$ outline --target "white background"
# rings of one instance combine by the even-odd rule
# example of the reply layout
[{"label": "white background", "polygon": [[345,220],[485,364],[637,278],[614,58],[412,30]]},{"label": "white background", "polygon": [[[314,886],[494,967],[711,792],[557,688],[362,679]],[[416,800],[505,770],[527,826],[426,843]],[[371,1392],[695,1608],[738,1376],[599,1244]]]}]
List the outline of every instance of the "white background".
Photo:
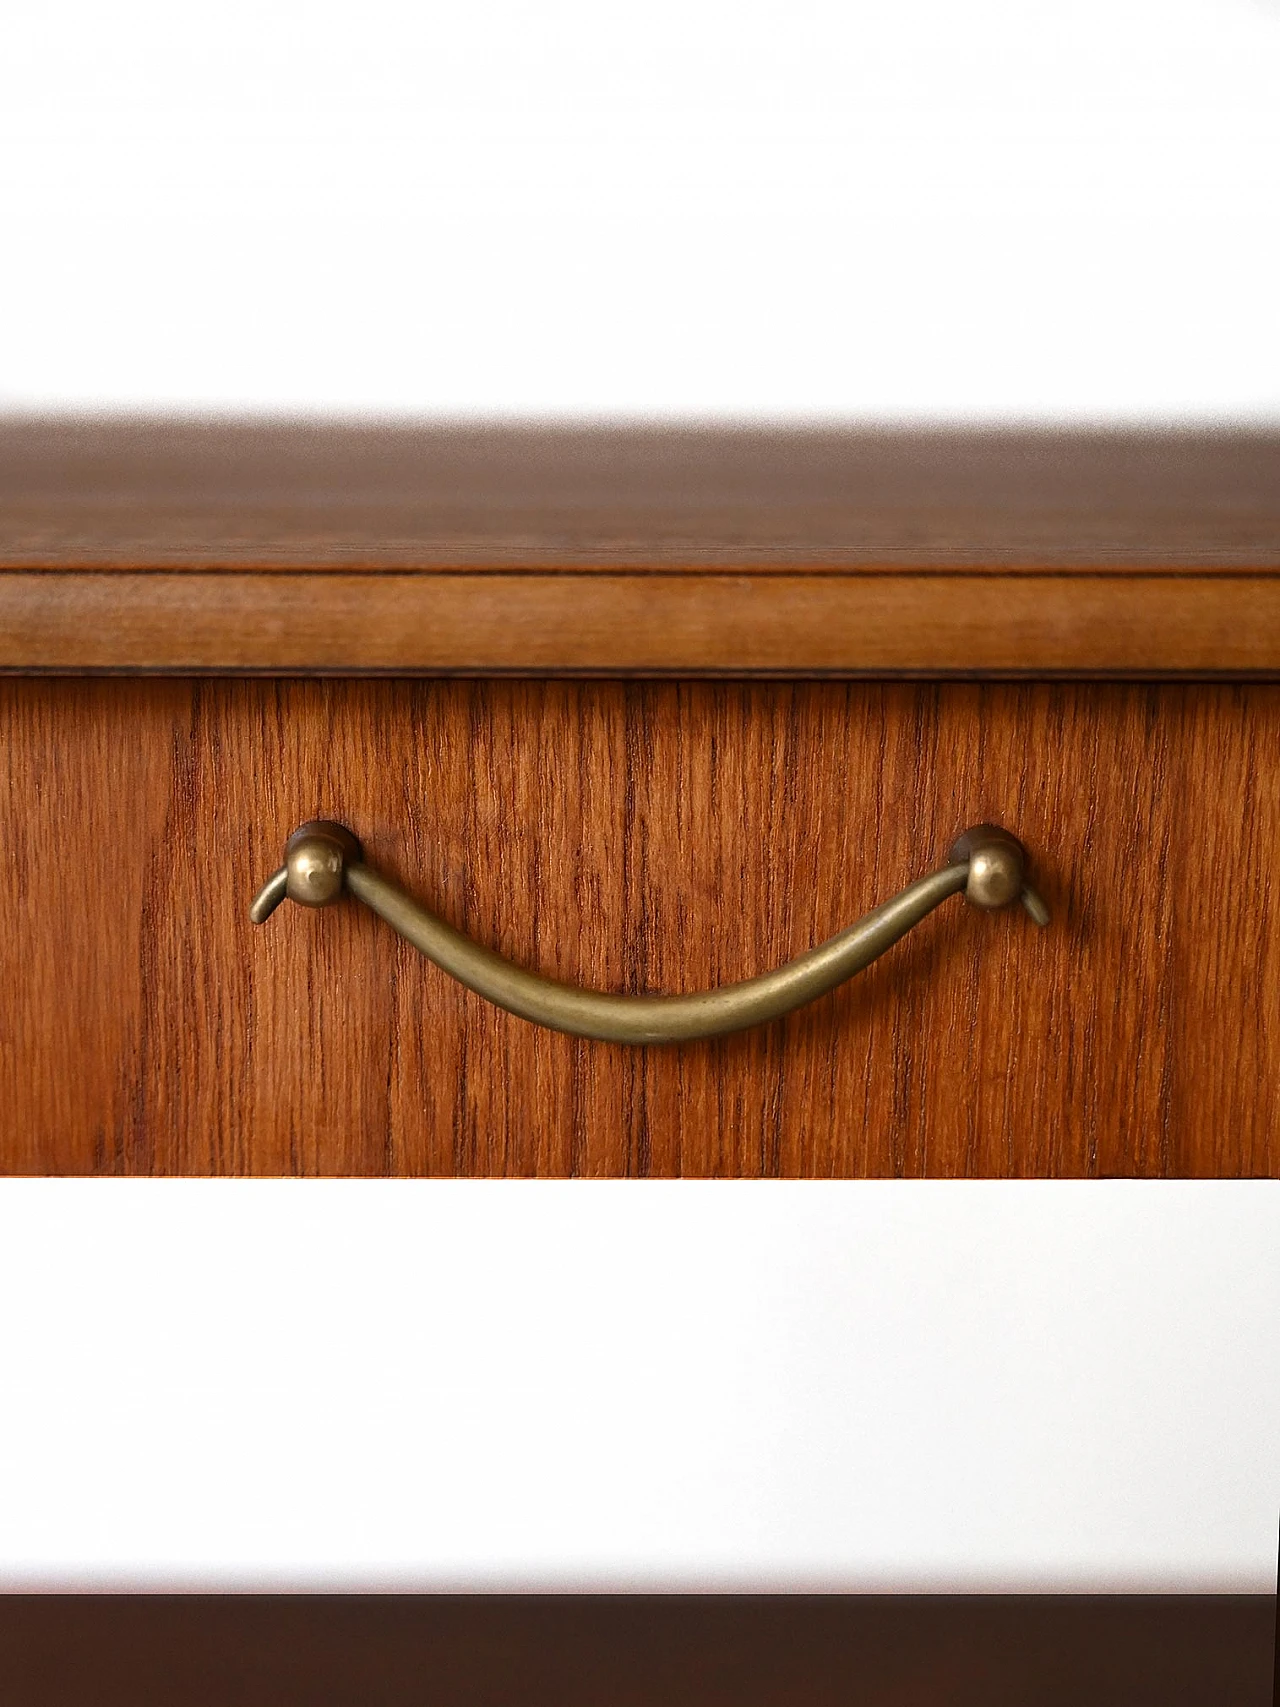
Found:
[{"label": "white background", "polygon": [[676,1588],[1272,1589],[1280,1508],[1280,1185],[1261,1183],[773,1183],[0,1181],[0,1585]]},{"label": "white background", "polygon": [[[1232,419],[1280,416],[1280,7],[1275,0],[881,0],[718,0],[288,3],[48,0],[9,8],[0,40],[0,407],[485,414]],[[1280,1188],[1272,1186],[615,1186],[0,1182],[0,1579],[9,1582],[1270,1588],[1280,1499]]]},{"label": "white background", "polygon": [[48,0],[7,8],[0,52],[0,405],[158,405],[465,413],[1144,416],[1265,415],[1280,412],[1280,0],[471,0],[221,0],[217,6],[158,0]]}]

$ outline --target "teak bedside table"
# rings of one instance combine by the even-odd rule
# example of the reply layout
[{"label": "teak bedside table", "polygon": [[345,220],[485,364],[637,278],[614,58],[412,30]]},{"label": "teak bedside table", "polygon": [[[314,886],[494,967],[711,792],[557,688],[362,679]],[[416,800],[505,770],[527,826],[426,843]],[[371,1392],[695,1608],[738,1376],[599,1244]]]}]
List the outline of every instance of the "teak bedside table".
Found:
[{"label": "teak bedside table", "polygon": [[[1280,1154],[1280,436],[1266,433],[914,433],[392,428],[11,421],[0,430],[0,653],[9,921],[1,938],[3,1170],[54,1173],[856,1176],[1277,1175]],[[1031,880],[1053,916],[1043,931],[1018,907],[988,915],[947,899],[857,978],[767,1024],[698,1042],[593,1042],[514,1017],[444,974],[385,923],[405,891],[485,951],[438,937],[500,999],[515,988],[493,955],[569,985],[616,993],[687,992],[749,978],[801,955],[947,861],[957,834],[991,823],[1026,846],[1006,901]],[[319,817],[350,829],[343,905],[250,923],[249,906],[295,828]],[[553,1022],[588,1010],[545,995]],[[792,994],[816,994],[803,966]]]}]

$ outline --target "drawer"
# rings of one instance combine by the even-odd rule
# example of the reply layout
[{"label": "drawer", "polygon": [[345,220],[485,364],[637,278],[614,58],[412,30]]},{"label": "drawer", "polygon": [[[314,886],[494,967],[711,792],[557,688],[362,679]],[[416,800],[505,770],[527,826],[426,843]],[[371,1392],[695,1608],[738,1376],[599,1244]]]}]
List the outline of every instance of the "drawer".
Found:
[{"label": "drawer", "polygon": [[[1273,432],[1152,433],[617,430],[8,421],[0,424],[0,766],[11,913],[0,939],[0,1168],[16,1173],[703,1176],[1273,1175],[1280,1172],[1280,757],[1280,435]],[[861,974],[787,1016],[738,1034],[668,1045],[590,1041],[518,1019],[452,981],[358,901],[373,869],[486,951],[571,986],[632,995],[716,988],[787,964],[947,861],[956,833],[986,821],[1021,837],[1053,918],[1041,931],[1017,907],[987,914],[952,896],[954,869],[928,888],[939,905]],[[349,826],[369,863],[324,910],[289,906],[255,926],[248,907],[296,826],[319,815]]]},{"label": "drawer", "polygon": [[[14,903],[0,946],[5,1015],[0,1065],[6,1172],[746,1176],[1200,1175],[1280,1173],[1280,930],[1273,875],[1280,838],[1280,687],[1262,684],[456,680],[20,679],[0,682],[6,834]],[[952,899],[850,984],[770,1026],[713,1041],[639,1048],[563,1036],[498,1010],[445,976],[354,900],[321,911],[288,906],[255,928],[247,905],[296,824],[323,814],[361,836],[368,859],[481,944],[557,978],[620,991],[686,990],[747,976],[806,950],[941,861],[965,824],[995,820],[1022,836],[1054,918],[1044,931],[1016,910],[985,914]]]}]

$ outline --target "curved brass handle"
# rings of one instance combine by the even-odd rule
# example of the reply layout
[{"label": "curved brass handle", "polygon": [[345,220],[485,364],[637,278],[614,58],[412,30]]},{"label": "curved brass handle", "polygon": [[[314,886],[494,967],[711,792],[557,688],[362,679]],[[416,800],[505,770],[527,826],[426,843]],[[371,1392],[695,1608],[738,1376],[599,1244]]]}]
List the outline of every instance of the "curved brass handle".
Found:
[{"label": "curved brass handle", "polygon": [[921,878],[839,934],[774,971],[744,981],[689,995],[637,996],[599,993],[554,981],[522,969],[456,931],[363,862],[359,841],[344,825],[316,820],[297,829],[287,842],[285,864],[266,881],[249,909],[253,922],[262,924],[286,897],[313,908],[336,902],[345,887],[442,969],[475,992],[508,1011],[550,1028],[599,1040],[639,1044],[682,1041],[725,1034],[765,1023],[825,994],[871,963],[950,895],[964,891],[971,903],[994,910],[1019,899],[1038,926],[1048,924],[1048,908],[1025,878],[1025,850],[1008,832],[986,824],[967,831],[952,848],[950,864]]}]

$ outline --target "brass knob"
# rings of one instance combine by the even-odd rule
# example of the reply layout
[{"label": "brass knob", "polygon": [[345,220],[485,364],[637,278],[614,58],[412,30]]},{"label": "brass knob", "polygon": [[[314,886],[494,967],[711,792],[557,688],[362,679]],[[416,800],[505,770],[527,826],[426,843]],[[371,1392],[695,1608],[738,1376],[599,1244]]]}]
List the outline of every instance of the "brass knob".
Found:
[{"label": "brass knob", "polygon": [[326,906],[337,900],[343,889],[346,865],[361,861],[362,850],[356,837],[343,826],[329,821],[316,820],[300,826],[289,838],[285,849],[286,894],[289,899],[311,907]]},{"label": "brass knob", "polygon": [[1020,899],[1035,923],[1043,926],[1049,922],[1048,910],[1038,893],[1029,885],[1026,875],[1027,861],[1026,850],[1017,838],[997,826],[984,824],[968,829],[951,848],[951,861],[967,865],[966,899],[980,908],[993,911]]}]

